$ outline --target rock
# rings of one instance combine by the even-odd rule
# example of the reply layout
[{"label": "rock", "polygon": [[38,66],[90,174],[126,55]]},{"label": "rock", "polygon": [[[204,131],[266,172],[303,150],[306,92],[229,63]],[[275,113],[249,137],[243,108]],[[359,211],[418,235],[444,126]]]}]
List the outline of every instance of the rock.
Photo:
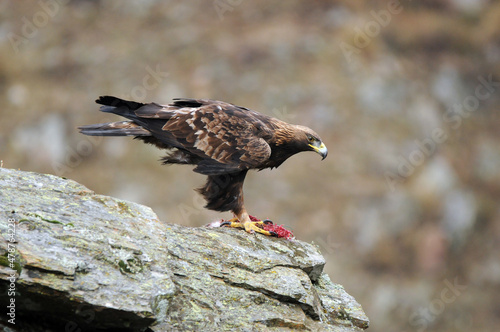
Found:
[{"label": "rock", "polygon": [[[240,230],[225,228],[192,228],[161,222],[149,207],[97,194],[73,181],[54,176],[0,168],[0,230],[5,239],[0,246],[0,267],[1,303],[15,302],[15,326],[2,313],[1,320],[2,327],[17,331],[29,330],[48,331],[114,330],[119,331],[209,331],[240,330],[244,331],[293,330],[328,331],[359,331],[368,327],[369,322],[360,305],[339,285],[333,284],[323,270],[325,261],[316,247],[308,243],[248,234]],[[15,287],[15,296],[10,296],[8,290]],[[12,275],[16,278],[14,285],[9,279]]]}]

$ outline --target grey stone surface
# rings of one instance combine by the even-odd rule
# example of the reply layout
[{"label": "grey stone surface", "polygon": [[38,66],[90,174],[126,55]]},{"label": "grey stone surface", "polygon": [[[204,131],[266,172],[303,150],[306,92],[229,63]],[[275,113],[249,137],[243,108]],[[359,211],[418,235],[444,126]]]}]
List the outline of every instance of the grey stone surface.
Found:
[{"label": "grey stone surface", "polygon": [[[0,273],[1,303],[8,303],[9,276],[15,273],[16,326],[3,321],[3,325],[15,331],[36,326],[48,331],[109,329],[139,331],[266,331],[270,330],[357,331],[368,327],[369,322],[360,305],[339,285],[332,283],[327,275],[323,273],[324,259],[316,247],[308,243],[248,234],[240,230],[223,228],[190,228],[160,221],[149,207],[97,194],[76,182],[55,176],[0,168],[0,231],[4,239],[0,244]],[[15,272],[11,269],[8,257],[9,243],[15,250]],[[9,242],[9,219],[15,224],[15,243]]]}]

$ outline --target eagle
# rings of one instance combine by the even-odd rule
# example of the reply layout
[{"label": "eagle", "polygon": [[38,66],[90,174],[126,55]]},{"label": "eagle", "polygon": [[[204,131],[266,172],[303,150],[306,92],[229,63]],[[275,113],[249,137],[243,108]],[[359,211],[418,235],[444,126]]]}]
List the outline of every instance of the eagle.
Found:
[{"label": "eagle", "polygon": [[195,165],[193,171],[207,176],[206,184],[197,190],[207,201],[206,208],[217,211],[232,211],[234,218],[223,224],[232,227],[242,228],[251,233],[257,232],[266,235],[276,235],[263,229],[263,221],[251,217],[244,206],[243,183],[247,172],[252,169],[259,170],[278,167],[291,156],[303,151],[312,151],[321,155],[324,160],[328,151],[318,134],[309,128],[304,126],[291,124],[255,111],[218,100],[177,98],[170,104],[144,103],[124,100],[113,96],[101,96],[95,102],[101,105],[100,111],[119,115],[129,120],[88,125],[77,127],[82,134],[93,136],[131,136],[162,149],[168,153],[162,158],[163,164],[176,164]]}]

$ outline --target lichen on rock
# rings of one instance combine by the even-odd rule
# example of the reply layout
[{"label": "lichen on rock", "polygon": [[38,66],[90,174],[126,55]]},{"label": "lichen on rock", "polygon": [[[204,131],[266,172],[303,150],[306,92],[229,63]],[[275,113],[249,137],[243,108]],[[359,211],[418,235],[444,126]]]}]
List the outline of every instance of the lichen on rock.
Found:
[{"label": "lichen on rock", "polygon": [[[150,208],[134,203],[96,194],[76,182],[54,176],[0,168],[0,233],[7,234],[7,219],[16,220],[16,326],[9,326],[15,329],[38,327],[53,330],[80,328],[84,330],[107,329],[146,331],[196,330],[200,331],[231,330],[268,330],[357,331],[368,327],[368,320],[361,307],[341,286],[333,283],[323,271],[325,261],[316,247],[308,243],[248,234],[239,230],[222,228],[192,228],[160,221]],[[13,270],[0,259],[0,284],[4,289]],[[0,243],[0,256],[7,257],[7,241]],[[1,291],[2,301],[8,300],[6,293]]]}]

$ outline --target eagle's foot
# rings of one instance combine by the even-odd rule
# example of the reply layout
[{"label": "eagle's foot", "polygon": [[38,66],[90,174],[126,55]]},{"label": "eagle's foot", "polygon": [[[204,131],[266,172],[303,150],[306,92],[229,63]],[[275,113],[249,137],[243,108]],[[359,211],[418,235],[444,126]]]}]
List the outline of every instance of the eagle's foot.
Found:
[{"label": "eagle's foot", "polygon": [[272,224],[272,221],[267,219],[263,221],[262,220],[256,221],[249,221],[242,223],[237,218],[233,218],[229,220],[222,222],[219,226],[227,226],[237,228],[244,228],[246,232],[251,233],[255,233],[255,232],[263,234],[267,236],[273,236],[277,237],[279,235],[275,232],[271,231],[267,231],[263,229],[263,225]]},{"label": "eagle's foot", "polygon": [[243,225],[246,231],[246,232],[251,233],[257,232],[268,236],[273,236],[277,237],[279,235],[278,234],[272,231],[267,231],[262,228],[264,224],[267,224],[263,221],[249,221],[243,224]]}]

